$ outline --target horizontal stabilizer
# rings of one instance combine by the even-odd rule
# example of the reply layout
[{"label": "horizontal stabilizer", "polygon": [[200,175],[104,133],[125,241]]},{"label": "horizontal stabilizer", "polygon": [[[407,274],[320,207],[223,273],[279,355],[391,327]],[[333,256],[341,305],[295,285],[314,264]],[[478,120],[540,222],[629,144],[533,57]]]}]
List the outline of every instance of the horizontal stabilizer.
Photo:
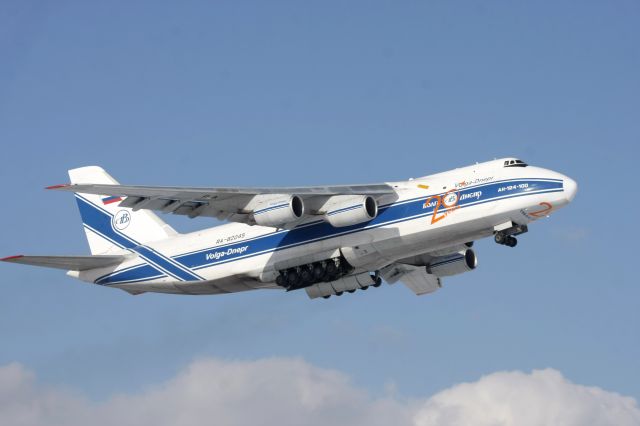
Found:
[{"label": "horizontal stabilizer", "polygon": [[19,255],[0,259],[1,261],[53,268],[76,271],[82,271],[116,265],[123,262],[128,257],[124,255],[105,255],[83,256],[27,256]]}]

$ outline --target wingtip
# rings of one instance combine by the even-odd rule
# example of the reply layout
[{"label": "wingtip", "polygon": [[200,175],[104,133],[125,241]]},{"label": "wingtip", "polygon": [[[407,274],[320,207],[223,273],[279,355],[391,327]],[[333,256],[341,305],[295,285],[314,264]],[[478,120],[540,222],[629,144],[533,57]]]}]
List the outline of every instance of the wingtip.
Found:
[{"label": "wingtip", "polygon": [[54,185],[45,187],[45,189],[50,190],[52,190],[64,188],[71,186],[71,184],[57,184],[59,185]]},{"label": "wingtip", "polygon": [[2,258],[0,258],[0,261],[10,261],[24,257],[24,255],[13,255],[15,256],[10,256]]}]

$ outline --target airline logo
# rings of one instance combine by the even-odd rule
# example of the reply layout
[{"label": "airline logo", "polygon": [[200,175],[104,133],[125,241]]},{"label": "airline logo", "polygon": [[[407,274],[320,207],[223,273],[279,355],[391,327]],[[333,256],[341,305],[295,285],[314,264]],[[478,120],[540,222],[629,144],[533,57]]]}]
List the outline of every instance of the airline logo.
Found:
[{"label": "airline logo", "polygon": [[128,227],[131,221],[131,216],[128,211],[124,210],[120,210],[113,218],[113,224],[117,230],[123,230]]},{"label": "airline logo", "polygon": [[493,180],[495,178],[492,176],[488,176],[490,177],[476,178],[468,180],[464,180],[460,182],[455,183],[454,186],[457,188],[463,188],[468,186],[486,183]]},{"label": "airline logo", "polygon": [[[474,198],[478,201],[482,195],[482,190],[460,194],[460,190],[457,188],[453,188],[441,195],[433,195],[426,199],[423,205],[423,209],[433,208],[433,213],[431,217],[431,224],[433,224],[444,218],[460,208],[459,203],[461,201],[468,200]],[[428,186],[424,185],[417,185],[421,188],[428,189]],[[443,210],[438,217],[438,212],[441,208]],[[462,184],[465,182],[460,182],[457,186]]]}]

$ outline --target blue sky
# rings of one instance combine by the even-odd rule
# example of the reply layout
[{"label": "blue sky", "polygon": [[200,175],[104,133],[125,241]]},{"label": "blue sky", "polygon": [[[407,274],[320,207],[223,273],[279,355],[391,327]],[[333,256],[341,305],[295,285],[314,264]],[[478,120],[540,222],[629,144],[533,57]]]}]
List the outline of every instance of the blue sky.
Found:
[{"label": "blue sky", "polygon": [[[580,186],[575,202],[547,221],[533,225],[514,250],[486,241],[477,243],[480,267],[472,273],[447,279],[445,288],[430,297],[416,297],[398,285],[324,301],[309,301],[304,293],[258,292],[218,297],[137,296],[76,282],[59,271],[6,265],[0,269],[0,365],[17,362],[29,367],[43,384],[74,388],[98,401],[120,392],[136,392],[168,379],[197,358],[253,361],[262,358],[299,357],[317,367],[341,371],[373,395],[393,389],[408,397],[421,396],[498,371],[554,368],[573,382],[600,387],[640,399],[640,290],[636,276],[635,191],[626,185],[635,180],[640,129],[640,5],[633,1],[534,2],[203,2],[8,2],[0,5],[0,139],[2,146],[0,176],[5,187],[0,254],[88,254],[75,203],[68,194],[44,192],[43,186],[67,182],[66,169],[85,165],[100,164],[123,183],[216,186],[363,183],[416,177],[498,157],[513,155],[573,177]],[[209,219],[165,218],[180,232],[216,225]]]}]

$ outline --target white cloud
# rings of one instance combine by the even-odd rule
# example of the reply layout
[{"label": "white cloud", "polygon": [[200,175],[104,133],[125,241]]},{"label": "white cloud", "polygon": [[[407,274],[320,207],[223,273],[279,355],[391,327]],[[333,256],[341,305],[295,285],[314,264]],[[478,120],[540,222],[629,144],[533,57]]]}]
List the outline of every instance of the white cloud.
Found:
[{"label": "white cloud", "polygon": [[483,377],[478,382],[461,384],[441,392],[428,399],[419,410],[415,417],[415,424],[420,426],[443,425],[517,425],[521,426],[546,425],[640,425],[640,411],[634,399],[593,387],[588,387],[574,384],[568,381],[556,369],[535,370],[530,374],[519,372],[499,372]]},{"label": "white cloud", "polygon": [[486,376],[475,382],[457,385],[427,398],[409,401],[393,396],[375,398],[354,384],[342,373],[313,366],[300,359],[276,358],[244,362],[205,359],[194,362],[172,379],[136,394],[120,394],[98,404],[66,389],[46,387],[37,383],[33,374],[18,363],[0,367],[0,422],[4,425],[26,426],[39,425],[57,426],[114,425],[127,426],[276,424],[280,426],[293,425],[413,425],[420,426],[443,425],[566,425],[640,425],[640,411],[634,399],[595,388],[572,384],[554,369],[540,370],[528,374],[520,372],[499,372]]}]

